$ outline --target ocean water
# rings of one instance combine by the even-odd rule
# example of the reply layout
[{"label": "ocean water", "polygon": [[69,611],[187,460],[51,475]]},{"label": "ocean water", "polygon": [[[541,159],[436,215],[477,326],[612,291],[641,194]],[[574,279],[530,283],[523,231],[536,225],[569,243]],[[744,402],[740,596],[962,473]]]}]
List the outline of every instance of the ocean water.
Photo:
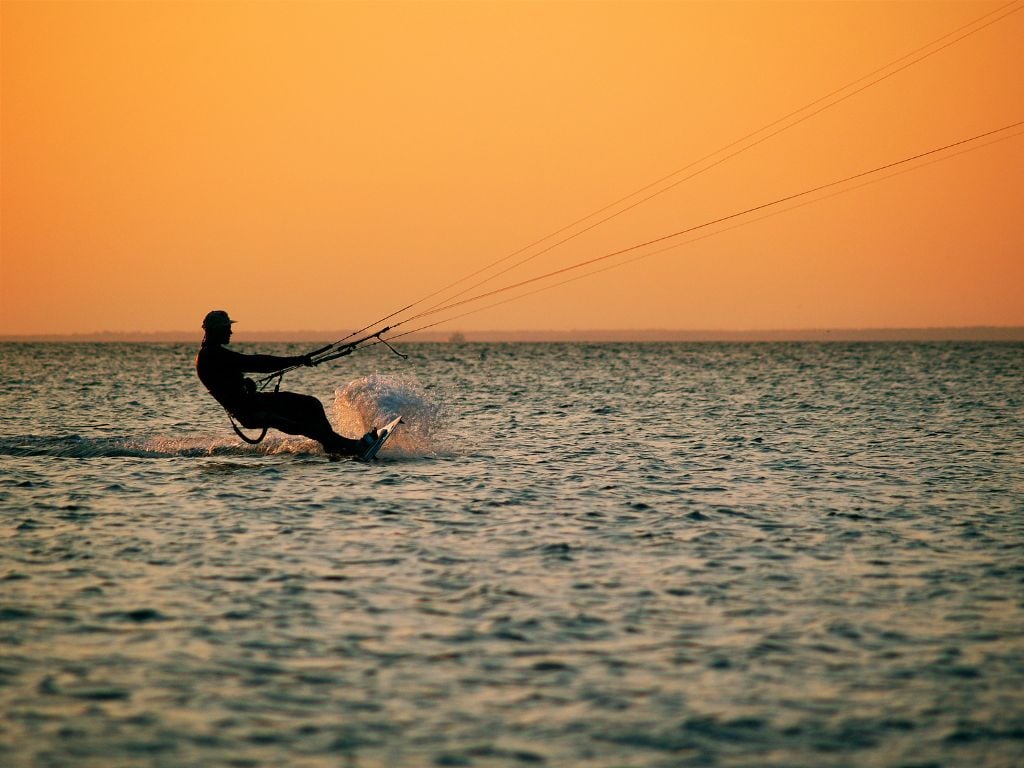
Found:
[{"label": "ocean water", "polygon": [[[399,410],[408,422],[373,464],[328,460],[313,442],[273,435],[257,449],[242,444],[193,374],[194,345],[4,345],[0,355],[0,766],[615,766],[1024,766],[1024,344],[441,344],[404,346],[405,362],[379,347],[285,378],[285,388],[320,395],[340,430],[351,435]],[[243,349],[295,353],[297,345],[235,345]]]}]

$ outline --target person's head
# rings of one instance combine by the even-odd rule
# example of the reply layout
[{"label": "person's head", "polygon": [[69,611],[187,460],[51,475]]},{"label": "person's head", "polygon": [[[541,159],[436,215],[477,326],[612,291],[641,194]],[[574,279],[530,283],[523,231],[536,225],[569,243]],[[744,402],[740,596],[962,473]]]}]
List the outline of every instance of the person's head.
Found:
[{"label": "person's head", "polygon": [[227,343],[230,339],[232,332],[231,326],[235,321],[231,320],[226,311],[222,310],[213,310],[206,315],[203,321],[202,326],[205,332],[205,339],[213,343],[222,344]]}]

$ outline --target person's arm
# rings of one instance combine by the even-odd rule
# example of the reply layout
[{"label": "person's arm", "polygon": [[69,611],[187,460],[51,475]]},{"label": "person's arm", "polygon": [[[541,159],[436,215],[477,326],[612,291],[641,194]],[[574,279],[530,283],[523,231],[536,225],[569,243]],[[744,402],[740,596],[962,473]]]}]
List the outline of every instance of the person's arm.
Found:
[{"label": "person's arm", "polygon": [[231,350],[224,350],[235,367],[241,372],[264,373],[272,373],[293,366],[306,366],[312,364],[309,355],[293,356],[280,356],[261,354],[244,354],[235,352]]}]

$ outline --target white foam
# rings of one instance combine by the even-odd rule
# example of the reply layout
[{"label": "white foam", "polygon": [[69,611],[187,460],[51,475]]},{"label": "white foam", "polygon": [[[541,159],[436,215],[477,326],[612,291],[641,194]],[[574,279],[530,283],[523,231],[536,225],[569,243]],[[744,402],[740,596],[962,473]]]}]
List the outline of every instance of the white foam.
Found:
[{"label": "white foam", "polygon": [[248,446],[232,436],[192,435],[185,437],[155,436],[151,437],[85,437],[77,435],[45,436],[29,435],[0,439],[0,455],[25,456],[47,456],[77,458],[125,457],[134,458],[163,458],[288,453],[311,453],[319,450],[318,444],[303,438],[282,440],[269,438],[258,446]]},{"label": "white foam", "polygon": [[159,456],[204,456],[261,454],[265,455],[302,455],[322,452],[319,443],[308,438],[284,435],[280,433],[270,432],[264,440],[257,445],[247,445],[233,435],[213,436],[206,435],[183,437],[154,437],[137,440],[125,440],[123,446],[129,449],[136,449],[144,453]]}]

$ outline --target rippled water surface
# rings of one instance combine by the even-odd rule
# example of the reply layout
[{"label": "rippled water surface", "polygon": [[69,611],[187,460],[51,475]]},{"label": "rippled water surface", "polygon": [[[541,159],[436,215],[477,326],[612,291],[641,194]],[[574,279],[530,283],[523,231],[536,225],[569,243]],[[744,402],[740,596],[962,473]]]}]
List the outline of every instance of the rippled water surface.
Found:
[{"label": "rippled water surface", "polygon": [[[195,377],[188,345],[81,345],[0,345],[0,765],[16,766],[1020,766],[1024,756],[1024,346],[1011,344],[410,345],[408,363],[378,349],[286,378],[286,387],[322,396],[340,430],[350,435],[398,410],[409,422],[374,464],[328,460],[312,442],[274,435],[258,448],[243,446]],[[260,351],[290,352],[300,347],[262,344]]]}]

